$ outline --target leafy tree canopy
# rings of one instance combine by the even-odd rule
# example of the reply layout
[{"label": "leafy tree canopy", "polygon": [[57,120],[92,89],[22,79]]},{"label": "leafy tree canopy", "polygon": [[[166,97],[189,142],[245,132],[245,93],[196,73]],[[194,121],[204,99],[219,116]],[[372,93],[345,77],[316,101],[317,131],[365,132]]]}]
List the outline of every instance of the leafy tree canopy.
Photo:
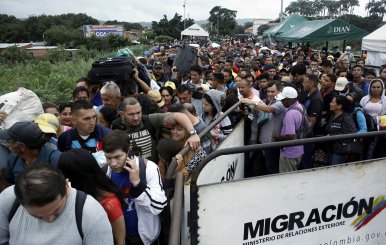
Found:
[{"label": "leafy tree canopy", "polygon": [[[184,22],[182,16],[176,13],[172,19],[168,20],[167,16],[165,14],[163,17],[160,21],[153,21],[151,26],[155,36],[160,36],[162,35],[171,37],[175,39],[179,39],[181,33],[184,29]],[[185,26],[188,27],[194,24],[194,20],[189,18],[185,20]]]},{"label": "leafy tree canopy", "polygon": [[236,18],[237,11],[232,10],[218,6],[214,6],[209,12],[210,16],[208,20],[212,28],[211,29],[211,33],[215,33],[223,35],[227,35],[234,34],[237,25],[235,17]]}]

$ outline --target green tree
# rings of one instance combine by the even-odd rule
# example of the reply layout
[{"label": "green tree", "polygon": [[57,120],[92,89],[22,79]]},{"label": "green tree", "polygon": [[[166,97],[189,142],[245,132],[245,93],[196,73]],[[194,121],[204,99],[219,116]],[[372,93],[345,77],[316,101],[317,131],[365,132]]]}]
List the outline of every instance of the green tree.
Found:
[{"label": "green tree", "polygon": [[63,45],[66,47],[75,47],[83,43],[84,42],[83,33],[80,29],[76,29],[65,27],[67,26],[60,25],[58,26],[54,26],[49,29],[44,33],[44,37],[47,44],[48,45]]},{"label": "green tree", "polygon": [[58,16],[55,17],[61,19],[65,22],[65,24],[66,26],[74,28],[79,28],[83,26],[84,25],[95,25],[99,24],[99,21],[96,19],[92,18],[92,17],[85,14],[80,14],[82,13],[76,14],[71,13],[69,14],[65,14]]},{"label": "green tree", "polygon": [[234,28],[234,33],[240,34],[244,34],[245,32],[246,27],[245,29],[244,26],[240,25],[236,25],[235,30]]},{"label": "green tree", "polygon": [[308,0],[299,0],[291,2],[285,9],[285,12],[289,14],[297,14],[309,17],[311,16],[315,16],[319,11],[315,8],[313,2]]},{"label": "green tree", "polygon": [[109,45],[112,50],[115,50],[129,45],[129,40],[123,37],[116,35],[108,35],[107,38]]},{"label": "green tree", "polygon": [[0,61],[1,59],[2,63],[7,62],[9,62],[13,64],[23,62],[29,59],[30,59],[31,56],[24,50],[23,49],[19,49],[16,45],[14,45],[5,49],[5,51],[0,54]]},{"label": "green tree", "polygon": [[380,17],[376,15],[372,15],[368,17],[363,17],[355,15],[343,15],[338,18],[348,23],[364,30],[370,33],[377,29],[382,23],[382,17]]},{"label": "green tree", "polygon": [[103,23],[106,25],[123,25],[125,30],[127,31],[132,30],[142,30],[144,29],[142,25],[138,23],[122,22],[115,20],[110,20]]},{"label": "green tree", "polygon": [[[159,22],[155,21],[153,21],[151,26],[155,36],[159,36],[163,35],[165,36],[169,36],[176,39],[179,39],[181,31],[184,29],[184,22],[181,15],[175,13],[174,17],[172,19],[168,20],[167,16],[165,14],[163,17]],[[187,27],[193,24],[194,24],[194,20],[189,18],[185,20],[185,23]]]},{"label": "green tree", "polygon": [[218,6],[214,6],[209,12],[210,16],[208,20],[212,28],[211,32],[223,35],[227,35],[234,34],[235,29],[237,25],[236,18],[237,11],[232,10]]},{"label": "green tree", "polygon": [[0,26],[0,42],[10,43],[21,42],[27,42],[28,40],[28,33],[24,26],[21,22],[14,22],[10,23],[5,23],[1,25]]},{"label": "green tree", "polygon": [[253,26],[253,22],[245,22],[243,26],[244,29],[246,29]]},{"label": "green tree", "polygon": [[82,27],[82,25],[89,24],[99,24],[99,21],[91,17],[84,14],[64,14],[55,16],[49,15],[41,15],[39,16],[33,15],[24,20],[19,20],[12,16],[4,15],[0,15],[0,40],[10,42],[22,42],[39,41],[43,41],[43,35],[45,35],[46,31],[55,26],[64,26],[69,29],[78,29]]},{"label": "green tree", "polygon": [[264,31],[268,30],[270,27],[268,24],[262,24],[264,25],[260,25],[258,28],[257,33],[259,35],[263,35]]},{"label": "green tree", "polygon": [[173,40],[174,38],[169,36],[161,35],[156,37],[155,38],[155,42],[161,43],[165,43]]},{"label": "green tree", "polygon": [[371,0],[366,4],[365,8],[368,12],[368,15],[375,15],[383,18],[386,12],[386,0]]}]

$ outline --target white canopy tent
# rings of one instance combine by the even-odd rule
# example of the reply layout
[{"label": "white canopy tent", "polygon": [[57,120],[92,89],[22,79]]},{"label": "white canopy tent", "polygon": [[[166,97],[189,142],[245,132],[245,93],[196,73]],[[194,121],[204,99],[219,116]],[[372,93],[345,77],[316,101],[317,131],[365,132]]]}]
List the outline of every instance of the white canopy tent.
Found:
[{"label": "white canopy tent", "polygon": [[362,38],[362,50],[366,50],[367,52],[366,65],[379,67],[384,64],[386,64],[386,24],[384,25],[368,35]]},{"label": "white canopy tent", "polygon": [[187,28],[181,32],[181,40],[183,36],[195,36],[208,37],[209,35],[210,34],[197,24],[193,24],[193,25]]}]

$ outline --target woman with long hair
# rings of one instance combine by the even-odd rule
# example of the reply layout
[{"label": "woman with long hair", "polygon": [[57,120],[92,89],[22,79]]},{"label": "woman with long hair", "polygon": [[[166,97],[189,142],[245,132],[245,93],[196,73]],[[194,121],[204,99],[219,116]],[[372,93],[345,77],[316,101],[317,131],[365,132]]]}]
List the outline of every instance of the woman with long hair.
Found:
[{"label": "woman with long hair", "polygon": [[[182,171],[184,175],[184,179],[186,183],[189,179],[191,174],[201,160],[206,157],[206,153],[202,147],[199,147],[197,151],[196,152],[191,149],[189,150],[190,151],[183,156],[179,155],[181,154],[176,155],[177,164],[178,164],[176,172],[177,171]],[[186,141],[190,136],[189,132],[183,127],[181,125],[177,124],[172,126],[171,133],[171,138],[179,143],[179,144],[182,148],[184,146]]]},{"label": "woman with long hair", "polygon": [[72,149],[72,150],[62,153],[59,162],[59,168],[70,182],[73,187],[90,195],[102,205],[106,212],[111,223],[115,245],[124,245],[126,232],[124,219],[122,211],[122,206],[125,206],[121,193],[115,185],[110,180],[99,166],[97,162],[91,153],[83,149]]},{"label": "woman with long hair", "polygon": [[159,141],[157,145],[157,148],[159,160],[158,164],[160,172],[162,179],[164,179],[166,175],[168,167],[169,167],[172,161],[173,157],[174,157],[182,150],[182,146],[175,140],[169,138],[169,139],[164,138]]},{"label": "woman with long hair", "polygon": [[[350,101],[346,97],[342,95],[335,96],[330,104],[330,108],[331,114],[330,118],[326,126],[326,131],[327,135],[332,135],[347,134],[356,133],[357,131],[356,127],[353,120],[351,113],[350,113],[352,109]],[[337,150],[332,147],[329,152],[329,161],[330,165],[342,164],[347,160],[348,154],[337,152]],[[338,144],[341,142],[336,142],[333,144]]]},{"label": "woman with long hair", "polygon": [[[360,104],[366,114],[367,113],[373,117],[374,121],[378,123],[378,116],[386,115],[386,99],[384,87],[384,84],[382,80],[378,78],[371,80],[369,88],[368,95],[365,96],[360,100]],[[381,146],[379,142],[380,137],[375,137],[370,144],[366,146],[366,151],[364,154],[364,159],[371,159],[378,154],[375,150],[378,144]],[[377,156],[384,154],[382,153]]]}]

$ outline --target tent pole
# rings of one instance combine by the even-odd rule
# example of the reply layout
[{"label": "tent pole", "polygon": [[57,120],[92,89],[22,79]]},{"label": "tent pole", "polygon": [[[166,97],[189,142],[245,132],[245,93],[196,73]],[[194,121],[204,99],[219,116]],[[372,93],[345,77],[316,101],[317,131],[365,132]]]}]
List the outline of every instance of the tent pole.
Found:
[{"label": "tent pole", "polygon": [[328,41],[326,41],[326,51],[328,54]]},{"label": "tent pole", "polygon": [[346,41],[345,39],[343,42],[343,46],[342,50],[345,51]]}]

